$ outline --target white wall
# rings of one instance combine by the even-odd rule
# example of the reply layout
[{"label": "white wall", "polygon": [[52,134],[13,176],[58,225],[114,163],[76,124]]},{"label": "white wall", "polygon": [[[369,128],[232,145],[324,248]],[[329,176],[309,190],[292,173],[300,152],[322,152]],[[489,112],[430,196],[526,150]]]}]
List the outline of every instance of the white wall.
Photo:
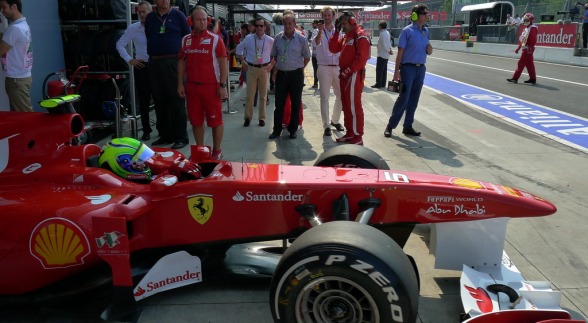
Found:
[{"label": "white wall", "polygon": [[[33,107],[36,111],[44,111],[38,106],[38,102],[42,99],[42,84],[45,77],[52,72],[56,72],[64,68],[65,64],[64,59],[60,25],[60,21],[58,13],[58,0],[46,0],[38,1],[24,0],[23,3],[23,14],[26,18],[31,30],[33,42],[33,68],[32,72],[33,80],[31,91],[31,96]],[[0,110],[5,111],[9,111],[8,100],[4,89],[5,79],[4,72],[0,70]]]}]

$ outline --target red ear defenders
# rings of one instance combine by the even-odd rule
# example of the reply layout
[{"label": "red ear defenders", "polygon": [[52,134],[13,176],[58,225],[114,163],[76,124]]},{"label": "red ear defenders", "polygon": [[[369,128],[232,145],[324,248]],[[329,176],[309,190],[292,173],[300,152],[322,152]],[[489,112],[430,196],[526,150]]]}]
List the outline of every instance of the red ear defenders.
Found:
[{"label": "red ear defenders", "polygon": [[343,11],[342,14],[342,16],[344,16],[348,17],[348,23],[353,26],[354,26],[358,23],[357,22],[353,14],[349,12],[345,11]]}]

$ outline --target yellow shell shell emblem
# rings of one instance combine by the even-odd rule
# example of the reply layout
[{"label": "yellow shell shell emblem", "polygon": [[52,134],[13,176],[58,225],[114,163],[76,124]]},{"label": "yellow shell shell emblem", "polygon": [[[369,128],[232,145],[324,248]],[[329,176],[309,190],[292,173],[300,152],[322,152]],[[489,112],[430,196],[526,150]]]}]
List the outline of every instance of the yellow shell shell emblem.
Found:
[{"label": "yellow shell shell emblem", "polygon": [[485,187],[479,182],[464,178],[457,178],[453,177],[455,178],[451,178],[450,182],[454,185],[472,189],[482,189]]},{"label": "yellow shell shell emblem", "polygon": [[190,214],[197,222],[201,224],[205,224],[210,218],[212,214],[213,210],[213,199],[212,195],[198,194],[199,195],[190,196],[187,201]]},{"label": "yellow shell shell emblem", "polygon": [[90,253],[90,246],[87,238],[83,231],[74,223],[69,220],[62,218],[51,218],[43,221],[36,226],[31,235],[30,242],[30,251],[32,255],[40,261],[44,268],[48,269],[69,267],[83,264],[83,258]]}]

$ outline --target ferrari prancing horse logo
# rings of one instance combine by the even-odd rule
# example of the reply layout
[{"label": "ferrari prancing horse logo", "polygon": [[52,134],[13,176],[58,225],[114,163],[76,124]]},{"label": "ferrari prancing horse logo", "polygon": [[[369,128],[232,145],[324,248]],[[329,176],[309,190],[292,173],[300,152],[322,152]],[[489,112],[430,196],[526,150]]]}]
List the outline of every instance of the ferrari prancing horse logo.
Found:
[{"label": "ferrari prancing horse logo", "polygon": [[213,210],[213,199],[212,195],[198,194],[199,195],[190,196],[188,199],[188,207],[191,215],[197,222],[201,224],[205,224],[210,218],[212,214]]}]

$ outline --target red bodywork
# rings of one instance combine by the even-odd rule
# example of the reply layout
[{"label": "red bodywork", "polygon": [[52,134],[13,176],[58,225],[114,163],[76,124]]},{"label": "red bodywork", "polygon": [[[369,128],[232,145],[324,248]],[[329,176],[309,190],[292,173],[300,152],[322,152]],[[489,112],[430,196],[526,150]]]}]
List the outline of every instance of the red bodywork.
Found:
[{"label": "red bodywork", "polygon": [[[382,201],[369,222],[374,225],[428,223],[476,220],[497,217],[531,217],[548,215],[557,211],[554,205],[532,194],[504,186],[462,178],[402,171],[276,165],[222,161],[202,165],[211,170],[204,179],[179,182],[168,187],[165,182],[169,178],[160,178],[148,184],[138,184],[123,179],[106,170],[88,164],[101,151],[97,145],[70,146],[67,142],[83,130],[83,121],[79,115],[65,114],[0,112],[0,275],[0,295],[15,295],[33,291],[105,262],[112,267],[115,286],[132,286],[130,267],[130,254],[143,249],[227,241],[264,240],[295,236],[311,226],[294,208],[299,204],[315,204],[322,222],[333,220],[333,203],[345,193],[349,199],[349,215],[360,212],[358,202],[371,196]],[[155,172],[163,171],[181,153],[169,150],[155,149],[164,154],[158,155]]]}]

